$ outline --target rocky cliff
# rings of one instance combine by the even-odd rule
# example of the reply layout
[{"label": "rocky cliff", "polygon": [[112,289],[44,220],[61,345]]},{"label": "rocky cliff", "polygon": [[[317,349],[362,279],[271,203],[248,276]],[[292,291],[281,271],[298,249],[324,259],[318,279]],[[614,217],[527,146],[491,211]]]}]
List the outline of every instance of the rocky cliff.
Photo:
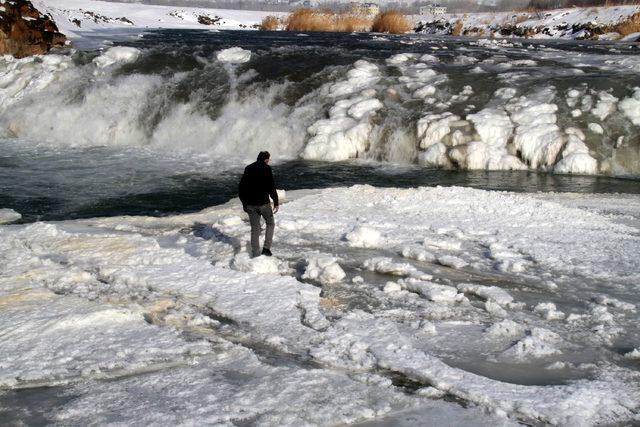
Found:
[{"label": "rocky cliff", "polygon": [[27,0],[0,0],[0,54],[9,54],[19,58],[31,55],[46,53],[53,47],[65,45],[66,37],[58,31],[56,24],[47,16],[43,15]]}]

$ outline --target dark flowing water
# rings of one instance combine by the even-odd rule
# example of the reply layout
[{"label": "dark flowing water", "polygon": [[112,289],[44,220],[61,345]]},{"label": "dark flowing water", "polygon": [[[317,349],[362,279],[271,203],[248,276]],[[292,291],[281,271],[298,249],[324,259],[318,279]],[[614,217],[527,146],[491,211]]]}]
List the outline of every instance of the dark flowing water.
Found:
[{"label": "dark flowing water", "polygon": [[[204,159],[200,162],[188,159],[158,159],[140,151],[124,153],[102,148],[64,150],[60,152],[37,150],[4,151],[0,156],[0,205],[21,212],[23,222],[124,215],[162,215],[197,211],[209,206],[223,203],[237,196],[237,184],[243,169],[241,165],[221,167],[214,162]],[[421,168],[416,166],[390,165],[349,161],[343,162],[327,162],[290,160],[277,162],[273,165],[278,188],[291,190],[367,184],[384,187],[409,187],[439,185],[468,186],[481,189],[519,192],[640,193],[640,185],[637,180],[595,176],[571,176],[550,174],[533,171],[463,171]]]}]

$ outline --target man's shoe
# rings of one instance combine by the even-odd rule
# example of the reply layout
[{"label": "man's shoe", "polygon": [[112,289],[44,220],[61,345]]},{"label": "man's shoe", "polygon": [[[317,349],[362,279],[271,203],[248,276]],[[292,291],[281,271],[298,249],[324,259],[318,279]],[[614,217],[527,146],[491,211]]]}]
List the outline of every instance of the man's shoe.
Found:
[{"label": "man's shoe", "polygon": [[263,248],[262,253],[260,254],[267,256],[272,256],[272,254],[270,250],[266,248]]}]

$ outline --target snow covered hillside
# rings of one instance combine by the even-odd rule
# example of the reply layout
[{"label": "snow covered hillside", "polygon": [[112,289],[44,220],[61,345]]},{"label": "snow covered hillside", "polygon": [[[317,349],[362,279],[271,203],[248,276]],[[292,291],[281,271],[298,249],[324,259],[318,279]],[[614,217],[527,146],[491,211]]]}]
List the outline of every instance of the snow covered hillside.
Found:
[{"label": "snow covered hillside", "polygon": [[120,3],[100,1],[72,0],[34,0],[33,3],[41,12],[51,14],[62,33],[71,36],[80,32],[113,28],[169,28],[192,29],[254,29],[266,15],[279,15],[272,12],[247,11],[220,9],[163,6],[132,3]]},{"label": "snow covered hillside", "polygon": [[376,420],[414,426],[426,417],[455,425],[500,425],[514,422],[586,425],[640,421],[639,329],[637,321],[640,233],[640,199],[636,196],[523,195],[458,188],[379,189],[367,186],[291,193],[277,216],[276,257],[248,258],[249,227],[237,201],[197,213],[164,218],[126,217],[0,226],[0,322],[4,344],[0,348],[0,408],[17,388],[52,386],[59,400],[37,400],[46,389],[33,389],[38,408],[29,408],[28,400],[18,400],[5,415],[29,423],[28,414],[41,411],[45,420],[65,424],[110,423],[190,423],[278,425],[331,424]]},{"label": "snow covered hillside", "polygon": [[[587,39],[636,41],[640,36],[640,30],[633,30],[640,27],[640,6],[614,6],[595,8],[577,8],[535,12],[457,13],[440,16],[413,16],[417,31],[430,34],[478,36]],[[80,32],[104,29],[149,28],[218,29],[255,29],[266,15],[286,16],[285,12],[272,12],[250,11],[196,7],[181,7],[99,1],[71,0],[34,0],[33,4],[40,10],[51,15],[63,33],[72,36]]]},{"label": "snow covered hillside", "polygon": [[511,12],[456,14],[446,14],[441,17],[427,16],[419,16],[414,19],[419,22],[416,31],[432,34],[436,34],[490,37],[519,37],[611,40],[635,41],[640,39],[640,6],[613,6],[609,7],[574,8],[534,12]]}]

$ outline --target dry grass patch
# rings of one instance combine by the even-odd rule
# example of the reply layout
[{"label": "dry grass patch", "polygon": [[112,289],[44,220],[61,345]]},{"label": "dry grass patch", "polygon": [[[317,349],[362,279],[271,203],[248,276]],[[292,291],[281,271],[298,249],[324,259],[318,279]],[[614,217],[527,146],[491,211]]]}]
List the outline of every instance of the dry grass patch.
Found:
[{"label": "dry grass patch", "polygon": [[327,10],[320,11],[302,8],[294,10],[286,20],[286,31],[307,31],[330,32],[365,32],[370,30],[371,26],[371,20],[362,16],[349,13],[337,13]]},{"label": "dry grass patch", "polygon": [[260,30],[267,31],[275,31],[279,28],[280,24],[280,20],[275,16],[271,15],[265,17],[262,21],[260,25]]},{"label": "dry grass patch", "polygon": [[322,309],[329,310],[338,310],[343,309],[347,306],[343,303],[341,302],[336,298],[331,296],[329,297],[320,297],[319,304]]},{"label": "dry grass patch", "polygon": [[412,26],[404,15],[396,11],[387,11],[377,15],[372,26],[372,31],[376,32],[398,34],[409,32],[412,28]]},{"label": "dry grass patch", "polygon": [[361,16],[346,14],[340,14],[336,16],[336,31],[343,32],[367,32],[371,30],[372,24],[372,19]]},{"label": "dry grass patch", "polygon": [[640,12],[635,14],[630,17],[626,21],[617,24],[613,26],[612,30],[618,33],[624,37],[630,34],[640,32]]},{"label": "dry grass patch", "polygon": [[459,36],[462,34],[463,24],[462,20],[457,20],[452,29],[452,35],[455,36]]}]

